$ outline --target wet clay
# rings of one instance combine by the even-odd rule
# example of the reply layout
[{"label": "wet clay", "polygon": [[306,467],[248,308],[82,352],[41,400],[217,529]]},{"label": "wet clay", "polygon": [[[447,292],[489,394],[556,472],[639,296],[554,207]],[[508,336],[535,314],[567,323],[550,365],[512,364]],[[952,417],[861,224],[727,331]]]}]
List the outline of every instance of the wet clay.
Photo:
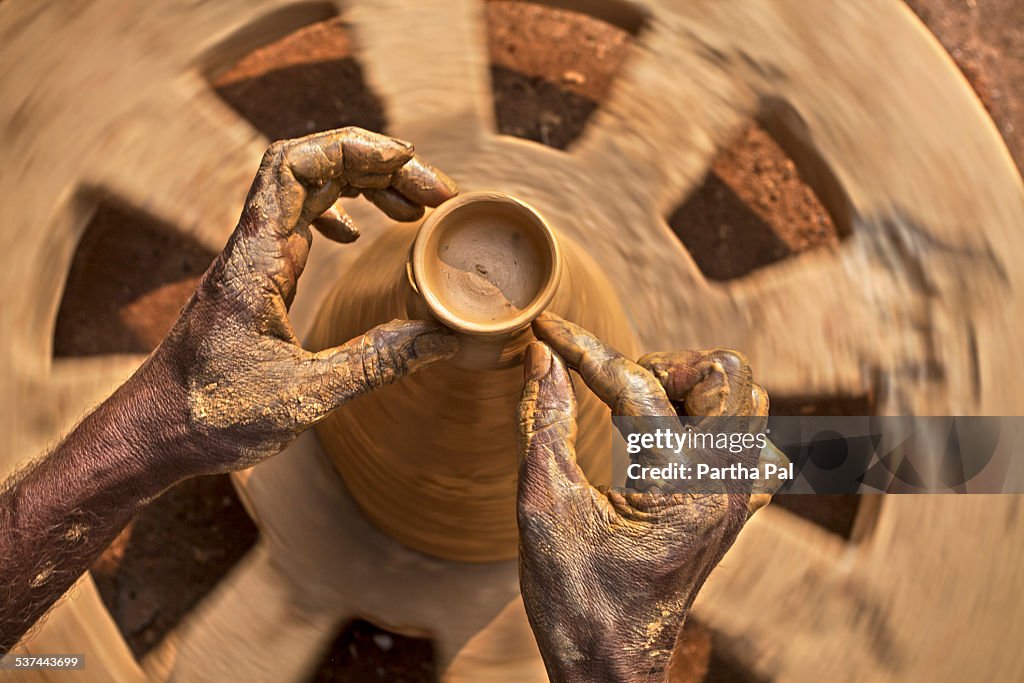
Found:
[{"label": "wet clay", "polygon": [[[518,545],[515,501],[518,458],[513,416],[524,384],[520,353],[532,336],[528,326],[518,332],[508,332],[509,320],[496,315],[492,325],[506,330],[490,337],[460,332],[463,347],[489,349],[489,354],[477,354],[472,363],[445,361],[351,402],[317,425],[319,440],[356,501],[373,524],[406,545],[424,553],[460,561],[489,562],[515,558]],[[388,319],[430,316],[431,310],[412,286],[407,265],[418,228],[397,224],[371,244],[326,299],[306,345],[312,349],[330,347]],[[599,267],[580,247],[556,233],[559,276],[548,309],[587,328],[632,358],[636,356],[635,340],[621,304]],[[490,243],[505,248],[500,256],[471,248],[473,228],[466,235],[454,230],[453,243],[465,240],[447,264],[439,258],[428,282],[444,284],[443,273],[464,274],[448,281],[457,287],[475,283],[482,295],[465,292],[456,296],[443,287],[438,295],[464,315],[488,317],[491,303],[503,299],[519,309],[531,291],[511,278],[517,272],[545,272],[544,264],[515,263],[523,252],[512,249],[511,239]],[[578,381],[579,407],[577,451],[580,465],[594,483],[610,483],[611,426],[606,406]],[[467,264],[475,270],[479,260],[493,280],[477,272],[490,288],[466,272]],[[524,268],[510,269],[494,265],[509,262]]]}]

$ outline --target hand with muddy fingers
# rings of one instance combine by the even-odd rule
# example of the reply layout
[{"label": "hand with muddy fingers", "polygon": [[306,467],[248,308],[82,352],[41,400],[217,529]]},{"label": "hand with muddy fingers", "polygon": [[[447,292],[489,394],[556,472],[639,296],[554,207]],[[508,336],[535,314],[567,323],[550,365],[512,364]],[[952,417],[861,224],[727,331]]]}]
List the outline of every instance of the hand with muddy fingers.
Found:
[{"label": "hand with muddy fingers", "polygon": [[[664,681],[682,623],[700,587],[737,536],[749,515],[750,493],[665,493],[660,482],[638,481],[632,489],[616,490],[592,487],[575,461],[576,401],[568,366],[619,416],[674,416],[673,399],[697,415],[747,415],[762,419],[767,413],[767,395],[754,381],[744,357],[728,350],[651,354],[635,364],[578,326],[546,313],[533,324],[539,340],[528,347],[524,359],[526,381],[517,416],[520,457],[518,501],[521,587],[526,608],[552,681]],[[653,458],[678,458],[693,462],[700,454],[652,454]]]},{"label": "hand with muddy fingers", "polygon": [[341,196],[363,195],[396,220],[416,220],[427,206],[435,206],[458,193],[452,180],[414,155],[411,144],[356,128],[346,128],[275,143],[267,149],[248,196],[238,225],[224,249],[205,274],[174,328],[142,370],[148,381],[169,383],[174,389],[166,409],[179,412],[196,444],[194,452],[170,454],[162,464],[179,477],[241,469],[276,453],[302,432],[345,402],[455,353],[457,341],[437,324],[421,321],[394,321],[375,328],[342,346],[314,353],[300,347],[287,316],[312,243],[311,224],[324,236],[336,242],[351,242],[359,236],[350,218],[334,205]]}]

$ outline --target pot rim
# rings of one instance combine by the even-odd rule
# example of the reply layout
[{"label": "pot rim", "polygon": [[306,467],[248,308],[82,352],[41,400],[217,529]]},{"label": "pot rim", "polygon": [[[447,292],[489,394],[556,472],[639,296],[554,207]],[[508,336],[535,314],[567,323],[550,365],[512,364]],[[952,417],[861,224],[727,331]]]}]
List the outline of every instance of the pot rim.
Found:
[{"label": "pot rim", "polygon": [[[410,255],[409,268],[414,288],[426,303],[432,314],[448,327],[456,331],[472,335],[492,337],[512,334],[525,328],[551,304],[561,279],[562,263],[561,251],[553,230],[544,217],[531,205],[507,193],[496,191],[476,191],[458,195],[437,207],[423,222],[416,235]],[[437,257],[426,252],[431,236],[443,227],[447,217],[466,206],[483,202],[494,203],[513,208],[529,219],[528,222],[542,238],[550,251],[551,266],[546,280],[528,306],[510,319],[495,323],[481,323],[466,319],[452,312],[426,282],[423,275],[427,270],[427,259]]]}]

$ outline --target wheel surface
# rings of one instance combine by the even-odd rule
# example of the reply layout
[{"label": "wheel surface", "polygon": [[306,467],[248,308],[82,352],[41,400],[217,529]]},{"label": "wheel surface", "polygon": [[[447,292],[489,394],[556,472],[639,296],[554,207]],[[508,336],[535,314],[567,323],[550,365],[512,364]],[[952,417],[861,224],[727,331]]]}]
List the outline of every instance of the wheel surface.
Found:
[{"label": "wheel surface", "polygon": [[[562,232],[585,246],[612,277],[644,350],[731,346],[745,351],[771,394],[856,394],[872,388],[882,414],[1023,414],[1024,399],[1016,387],[1020,352],[1024,187],[997,132],[950,59],[904,5],[894,0],[807,3],[794,0],[611,3],[564,2],[620,23],[642,18],[636,47],[606,102],[566,153],[494,133],[481,3],[469,0],[422,2],[353,0],[342,5],[370,83],[385,103],[391,133],[409,140],[467,190],[496,188],[531,202]],[[83,5],[9,0],[0,5],[0,63],[4,74],[0,194],[10,242],[0,273],[9,300],[1,310],[3,473],[40,451],[134,370],[140,357],[53,360],[51,332],[75,246],[100,196],[113,195],[158,217],[213,251],[224,245],[267,141],[211,93],[203,73],[320,16],[326,5],[269,0],[208,3],[97,0]],[[121,641],[88,576],[27,644],[34,652],[90,652],[89,677],[122,681],[150,678],[299,681],[342,620],[362,614],[392,628],[434,636],[451,680],[544,680],[518,597],[514,563],[460,567],[410,553],[363,522],[306,434],[286,455],[238,476],[237,482],[262,534],[260,544],[142,668]],[[694,612],[722,637],[743,645],[752,670],[781,680],[967,680],[983,671],[1002,681],[1020,676],[1018,657],[1003,646],[1024,636],[1018,572],[1024,516],[1015,497],[892,497],[873,507],[871,530],[847,544],[771,508],[754,519],[704,590]],[[755,113],[768,120],[848,236],[838,250],[813,252],[724,284],[707,281],[664,221],[679,196],[698,186],[715,151]],[[362,204],[351,205],[365,236],[352,247],[315,247],[292,316],[300,335],[311,324],[322,295],[386,226],[386,220]]]}]

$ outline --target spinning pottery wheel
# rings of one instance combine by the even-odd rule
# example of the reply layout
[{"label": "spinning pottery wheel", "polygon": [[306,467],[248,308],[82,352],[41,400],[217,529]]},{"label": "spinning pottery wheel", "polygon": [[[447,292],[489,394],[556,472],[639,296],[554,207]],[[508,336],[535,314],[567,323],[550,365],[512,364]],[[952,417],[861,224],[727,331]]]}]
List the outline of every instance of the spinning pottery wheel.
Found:
[{"label": "spinning pottery wheel", "polygon": [[[694,2],[578,3],[580,8],[639,31],[633,55],[581,139],[565,152],[494,134],[480,2],[408,3],[352,0],[339,7],[357,40],[359,59],[386,106],[392,134],[415,142],[419,153],[454,176],[464,191],[497,189],[527,202],[595,264],[616,293],[638,351],[729,346],[744,350],[769,394],[794,395],[876,392],[879,413],[1021,415],[1020,353],[1024,188],[992,124],[953,64],[905,6],[894,0],[809,3],[783,0]],[[3,472],[37,453],[135,369],[141,358],[52,359],[52,328],[75,244],[101,196],[112,196],[149,211],[214,251],[223,245],[267,142],[211,94],[201,74],[324,14],[326,5],[288,2],[148,3],[99,0],[74,7],[7,0],[0,5],[0,63],[4,68],[0,197],[9,244],[0,276],[9,298],[2,310]],[[284,455],[236,477],[242,496],[261,531],[260,543],[145,663],[133,659],[87,577],[26,644],[32,652],[87,652],[86,680],[304,680],[342,621],[359,615],[394,630],[433,637],[448,681],[540,681],[545,677],[519,599],[514,559],[468,560],[412,551],[365,520],[313,433],[306,433]],[[889,497],[863,513],[851,544],[770,507],[754,519],[708,583],[694,611],[721,639],[735,644],[758,674],[783,680],[1014,680],[1020,663],[1002,644],[1020,641],[1024,612],[1018,595],[1024,517],[1015,497]],[[835,252],[813,252],[725,284],[708,283],[663,220],[679,197],[699,184],[714,151],[757,114],[801,168],[848,239]],[[370,207],[349,206],[364,235],[351,247],[315,246],[291,314],[297,331],[308,336],[330,293],[394,227]]]}]

